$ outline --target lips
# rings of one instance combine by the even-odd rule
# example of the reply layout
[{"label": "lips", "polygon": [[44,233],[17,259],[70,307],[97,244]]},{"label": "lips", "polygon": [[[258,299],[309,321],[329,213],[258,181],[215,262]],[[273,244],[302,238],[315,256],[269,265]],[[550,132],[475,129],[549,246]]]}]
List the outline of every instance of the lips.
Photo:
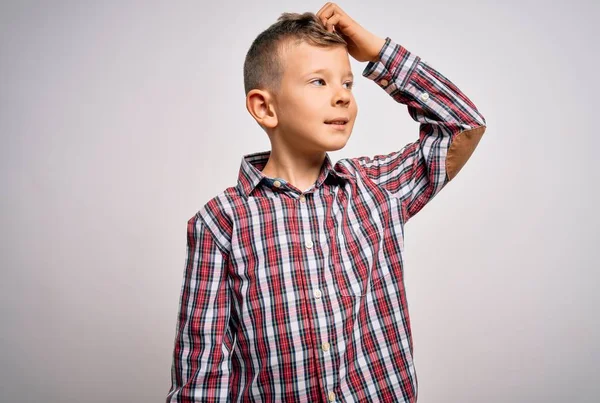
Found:
[{"label": "lips", "polygon": [[345,125],[347,122],[348,124],[349,119],[344,117],[340,117],[329,120],[326,120],[325,122],[326,124],[330,124]]}]

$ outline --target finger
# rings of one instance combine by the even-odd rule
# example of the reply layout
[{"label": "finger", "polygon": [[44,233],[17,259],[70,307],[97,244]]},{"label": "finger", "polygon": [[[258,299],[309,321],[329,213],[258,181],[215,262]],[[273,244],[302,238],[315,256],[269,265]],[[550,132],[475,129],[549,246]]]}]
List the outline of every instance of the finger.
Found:
[{"label": "finger", "polygon": [[331,3],[330,3],[329,7],[323,10],[320,17],[321,21],[326,28],[329,24],[329,21],[336,15],[337,15],[335,8],[335,4]]},{"label": "finger", "polygon": [[324,4],[321,8],[316,14],[316,16],[320,17],[321,14],[326,7],[330,4],[332,3],[330,2],[328,2]]},{"label": "finger", "polygon": [[346,15],[344,11],[340,7],[340,6],[335,3],[328,3],[328,7],[324,7],[322,11],[323,16],[325,16],[329,17],[335,13],[336,14]]},{"label": "finger", "polygon": [[334,31],[335,24],[336,26],[342,17],[338,14],[334,14],[331,18],[328,19],[326,25],[327,31],[332,32]]},{"label": "finger", "polygon": [[332,16],[335,13],[336,5],[335,3],[328,3],[323,9],[321,12],[321,18],[328,18]]},{"label": "finger", "polygon": [[327,3],[320,11],[319,18],[325,26],[326,20],[334,14],[334,8],[335,4],[333,3]]}]

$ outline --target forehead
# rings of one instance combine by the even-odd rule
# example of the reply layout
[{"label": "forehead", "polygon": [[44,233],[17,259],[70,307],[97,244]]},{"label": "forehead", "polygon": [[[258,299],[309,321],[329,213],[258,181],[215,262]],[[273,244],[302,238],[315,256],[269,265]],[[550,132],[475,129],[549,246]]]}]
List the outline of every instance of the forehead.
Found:
[{"label": "forehead", "polygon": [[352,73],[348,53],[345,46],[319,47],[302,42],[299,44],[292,44],[285,46],[282,55],[284,67],[284,76],[291,78],[301,78],[313,72],[318,71],[325,74],[342,75],[351,75]]}]

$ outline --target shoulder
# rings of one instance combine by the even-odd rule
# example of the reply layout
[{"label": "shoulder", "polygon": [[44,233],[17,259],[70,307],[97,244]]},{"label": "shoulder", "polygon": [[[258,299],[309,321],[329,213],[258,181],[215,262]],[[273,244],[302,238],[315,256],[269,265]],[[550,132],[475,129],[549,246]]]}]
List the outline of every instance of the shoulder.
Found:
[{"label": "shoulder", "polygon": [[338,172],[345,176],[354,180],[365,180],[366,173],[365,170],[365,161],[369,157],[360,156],[358,157],[350,157],[339,159],[335,164],[333,169]]},{"label": "shoulder", "polygon": [[344,174],[352,176],[356,176],[357,172],[360,168],[360,157],[349,157],[340,159],[335,163],[334,168],[335,170]]},{"label": "shoulder", "polygon": [[201,223],[212,236],[216,244],[223,253],[229,253],[231,242],[231,237],[234,221],[234,208],[239,202],[240,195],[236,187],[229,187],[224,190],[207,201],[188,222]]}]

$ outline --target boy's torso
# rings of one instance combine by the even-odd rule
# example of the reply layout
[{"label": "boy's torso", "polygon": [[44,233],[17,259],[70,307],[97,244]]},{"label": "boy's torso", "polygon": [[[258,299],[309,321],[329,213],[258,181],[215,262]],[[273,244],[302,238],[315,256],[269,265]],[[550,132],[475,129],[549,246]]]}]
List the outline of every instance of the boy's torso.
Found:
[{"label": "boy's torso", "polygon": [[[238,185],[227,189],[207,203],[200,212],[221,248],[229,254],[228,279],[233,298],[231,321],[236,336],[232,364],[233,385],[239,385],[239,390],[230,391],[235,395],[261,390],[260,394],[273,392],[278,396],[306,394],[307,398],[318,389],[337,390],[350,401],[365,392],[360,380],[370,379],[379,395],[409,401],[416,393],[416,374],[414,369],[410,323],[403,281],[403,227],[400,201],[372,182],[348,159],[342,160],[332,167],[328,158],[314,186],[303,193],[289,187],[282,178],[252,177],[264,166],[266,154],[254,154],[256,159],[248,159],[246,169],[253,172],[247,177],[241,170]],[[307,385],[318,379],[320,386],[311,390]],[[270,374],[269,378],[252,376],[263,371]],[[313,356],[308,365],[307,356]]]}]

